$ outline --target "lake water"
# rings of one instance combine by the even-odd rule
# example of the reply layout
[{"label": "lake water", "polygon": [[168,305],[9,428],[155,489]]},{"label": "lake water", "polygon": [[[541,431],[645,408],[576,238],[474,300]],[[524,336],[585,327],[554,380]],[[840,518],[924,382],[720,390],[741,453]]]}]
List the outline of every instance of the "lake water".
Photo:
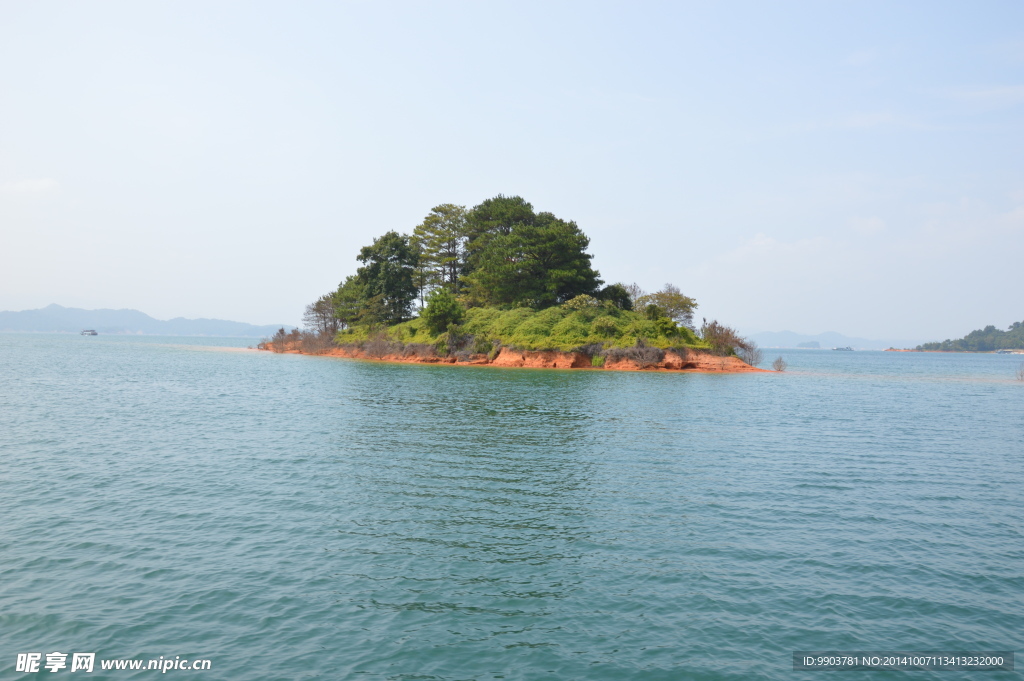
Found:
[{"label": "lake water", "polygon": [[[97,658],[209,658],[209,672],[168,671],[169,678],[426,680],[519,679],[813,679],[822,674],[791,670],[794,650],[1015,650],[1024,638],[1024,386],[1013,375],[1024,356],[766,350],[790,362],[785,374],[705,375],[390,365],[245,351],[246,340],[7,334],[0,344],[0,678],[35,678],[14,672],[17,652],[97,652]],[[959,672],[859,672],[856,678],[966,678]],[[101,671],[88,678],[154,678],[154,671]],[[987,672],[970,678],[1017,679],[1020,672]]]}]

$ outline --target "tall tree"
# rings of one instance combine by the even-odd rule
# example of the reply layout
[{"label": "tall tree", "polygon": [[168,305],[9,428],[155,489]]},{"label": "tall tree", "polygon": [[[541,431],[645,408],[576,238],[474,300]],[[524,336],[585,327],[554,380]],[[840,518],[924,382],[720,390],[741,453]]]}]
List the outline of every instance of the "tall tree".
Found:
[{"label": "tall tree", "polygon": [[323,295],[306,307],[303,317],[305,326],[322,336],[333,336],[339,330],[339,321],[335,313],[335,299],[334,292]]},{"label": "tall tree", "polygon": [[595,294],[601,282],[598,272],[591,267],[591,255],[585,252],[590,242],[575,223],[562,220],[549,213],[541,213],[536,215],[531,223],[513,224],[508,233],[491,233],[479,254],[476,269],[466,277],[473,297],[486,304],[505,306],[526,306],[541,308],[561,303],[581,294]]},{"label": "tall tree", "polygon": [[414,285],[418,288],[419,306],[420,313],[425,307],[426,303],[425,299],[428,292],[436,288],[436,274],[434,269],[425,263],[423,255],[423,243],[414,235],[410,237],[410,244],[416,252],[417,264],[414,269],[413,275]]},{"label": "tall tree", "polygon": [[451,292],[445,288],[439,288],[432,292],[429,298],[428,303],[422,314],[422,319],[433,333],[438,334],[448,330],[451,325],[461,324],[464,319],[465,311]]},{"label": "tall tree", "polygon": [[368,301],[379,298],[381,322],[391,324],[400,322],[409,318],[411,305],[417,294],[417,288],[414,279],[414,273],[418,260],[417,251],[410,242],[409,238],[394,231],[390,231],[384,235],[374,240],[373,244],[362,248],[357,259],[365,265],[359,268],[356,275],[364,290],[364,298]]},{"label": "tall tree", "polygon": [[420,248],[420,267],[424,272],[424,284],[428,286],[441,286],[454,293],[458,292],[460,283],[459,278],[465,264],[467,229],[467,212],[465,207],[452,204],[442,204],[433,208],[420,225],[415,228],[412,241]]},{"label": "tall tree", "polygon": [[359,322],[363,314],[365,303],[365,294],[364,287],[356,275],[349,275],[339,286],[332,296],[334,303],[334,313],[339,322],[340,328],[348,328]]},{"label": "tall tree", "polygon": [[505,196],[500,194],[495,197],[486,200],[474,207],[468,216],[470,229],[470,237],[476,237],[483,233],[508,234],[518,225],[535,223],[536,217],[532,205],[519,196]]},{"label": "tall tree", "polygon": [[607,285],[597,293],[598,300],[608,301],[620,309],[629,310],[633,310],[633,298],[630,293],[625,284],[619,283]]},{"label": "tall tree", "polygon": [[466,233],[467,238],[465,266],[462,274],[468,274],[476,268],[483,253],[492,239],[501,236],[508,236],[518,226],[535,224],[536,218],[532,205],[519,196],[505,196],[500,194],[495,197],[486,200],[476,206],[467,214]]},{"label": "tall tree", "polygon": [[640,299],[641,307],[652,304],[657,306],[669,318],[678,323],[693,329],[693,314],[698,305],[694,299],[681,293],[679,288],[671,284],[666,284],[663,289],[655,293],[642,295]]},{"label": "tall tree", "polygon": [[642,299],[648,295],[636,282],[629,284],[622,284],[631,302],[632,309],[639,310],[642,305]]}]

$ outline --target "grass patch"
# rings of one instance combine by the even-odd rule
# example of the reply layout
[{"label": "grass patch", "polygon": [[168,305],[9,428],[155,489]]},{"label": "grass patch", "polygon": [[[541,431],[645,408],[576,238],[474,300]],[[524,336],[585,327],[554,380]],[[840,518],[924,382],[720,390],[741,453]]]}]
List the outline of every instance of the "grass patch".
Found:
[{"label": "grass patch", "polygon": [[[512,346],[525,350],[551,350],[570,351],[586,346],[612,348],[632,348],[640,341],[649,347],[663,349],[676,348],[708,349],[708,344],[699,339],[687,327],[667,328],[665,324],[650,320],[640,313],[604,307],[575,310],[555,306],[540,311],[527,308],[502,309],[478,307],[467,310],[460,332],[470,350],[482,353],[489,347]],[[340,344],[361,344],[373,339],[380,340],[382,335],[397,343],[438,347],[438,342],[447,353],[462,349],[448,347],[446,334],[433,334],[422,319],[417,318],[373,333],[365,327],[357,327],[339,332],[335,340]]]}]

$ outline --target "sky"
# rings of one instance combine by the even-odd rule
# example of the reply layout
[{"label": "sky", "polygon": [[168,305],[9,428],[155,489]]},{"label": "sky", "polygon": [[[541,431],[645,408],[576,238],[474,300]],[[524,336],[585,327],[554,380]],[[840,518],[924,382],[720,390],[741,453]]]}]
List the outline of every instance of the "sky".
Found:
[{"label": "sky", "polygon": [[1020,2],[403,2],[33,2],[0,0],[0,310],[48,306],[139,309],[157,318],[212,317],[262,324],[299,323],[304,306],[355,272],[357,250],[388,230],[409,232],[441,202],[472,206],[496,194],[521,195],[539,209],[576,221],[589,237],[595,265],[606,282],[635,282],[650,291],[672,282],[699,302],[698,314],[745,331],[838,332],[860,337],[942,340],[991,324],[1002,327],[1024,318],[1024,7]]}]

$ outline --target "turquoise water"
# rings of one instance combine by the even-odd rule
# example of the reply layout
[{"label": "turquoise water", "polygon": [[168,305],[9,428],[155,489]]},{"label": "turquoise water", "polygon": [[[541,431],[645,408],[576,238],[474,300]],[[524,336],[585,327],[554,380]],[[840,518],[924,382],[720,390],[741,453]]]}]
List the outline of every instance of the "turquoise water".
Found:
[{"label": "turquoise water", "polygon": [[[812,679],[821,673],[792,672],[792,650],[1020,650],[1024,629],[1024,386],[1012,377],[1023,357],[784,350],[787,373],[721,376],[388,365],[245,351],[251,341],[0,334],[0,678],[34,678],[14,671],[17,652],[96,652],[98,657],[211,659],[210,672],[169,671],[170,676],[211,679]],[[966,678],[955,672],[852,673],[859,678]],[[152,678],[156,671],[97,672],[85,678]],[[1019,679],[1019,671],[971,675]]]}]

